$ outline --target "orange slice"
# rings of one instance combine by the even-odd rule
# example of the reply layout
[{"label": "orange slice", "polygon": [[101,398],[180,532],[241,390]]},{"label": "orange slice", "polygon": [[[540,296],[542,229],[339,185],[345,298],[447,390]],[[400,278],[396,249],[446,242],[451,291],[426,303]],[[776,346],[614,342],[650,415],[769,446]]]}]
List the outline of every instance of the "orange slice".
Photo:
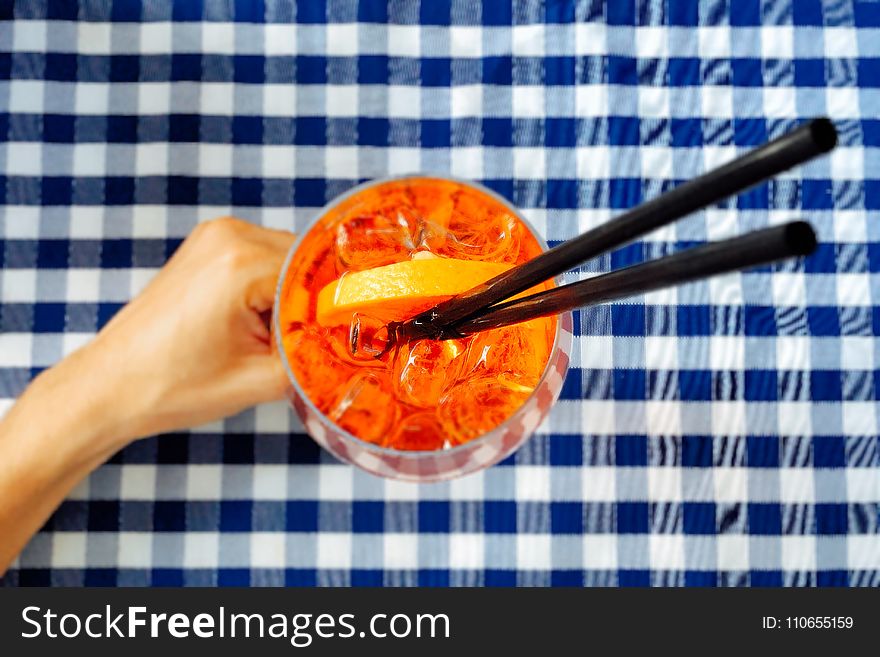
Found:
[{"label": "orange slice", "polygon": [[362,313],[384,321],[401,321],[490,279],[510,268],[510,264],[432,257],[409,260],[361,271],[349,272],[323,288],[318,295],[316,314],[318,322],[324,325],[348,324],[354,312]]}]

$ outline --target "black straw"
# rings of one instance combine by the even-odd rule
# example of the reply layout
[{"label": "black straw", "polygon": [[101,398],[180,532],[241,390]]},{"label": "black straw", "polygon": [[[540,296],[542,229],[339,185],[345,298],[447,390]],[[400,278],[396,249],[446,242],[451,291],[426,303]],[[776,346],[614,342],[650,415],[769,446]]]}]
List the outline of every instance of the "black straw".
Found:
[{"label": "black straw", "polygon": [[752,232],[742,236],[708,244],[642,264],[636,265],[494,306],[485,313],[452,326],[440,339],[465,336],[473,333],[552,315],[579,307],[601,303],[738,270],[762,265],[792,257],[809,255],[816,248],[816,236],[810,225],[803,221],[795,221],[783,225]]},{"label": "black straw", "polygon": [[488,308],[537,284],[552,278],[590,259],[627,243],[653,230],[670,223],[690,213],[741,192],[832,149],[837,144],[837,132],[828,118],[819,118],[805,124],[785,135],[751,151],[729,163],[681,185],[654,199],[634,208],[594,229],[567,241],[529,261],[505,272],[404,322],[393,327],[398,337],[439,337],[456,325]]}]

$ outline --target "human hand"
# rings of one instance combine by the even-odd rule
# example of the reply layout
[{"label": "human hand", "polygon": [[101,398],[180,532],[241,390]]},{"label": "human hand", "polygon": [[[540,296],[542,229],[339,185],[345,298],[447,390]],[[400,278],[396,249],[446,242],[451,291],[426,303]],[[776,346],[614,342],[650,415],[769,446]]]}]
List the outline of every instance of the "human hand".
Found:
[{"label": "human hand", "polygon": [[272,306],[279,269],[294,238],[291,233],[261,228],[233,218],[208,221],[195,229],[156,277],[100,331],[94,340],[38,376],[0,422],[0,574],[76,483],[132,439],[207,422],[282,396],[286,379],[279,359],[273,351],[264,318]]},{"label": "human hand", "polygon": [[113,425],[104,432],[119,446],[134,438],[164,432],[216,420],[262,402],[281,398],[286,381],[280,360],[273,351],[265,318],[271,310],[279,271],[295,236],[291,233],[259,227],[240,220],[226,217],[199,224],[147,287],[112,319],[79,356],[89,362],[81,368],[95,371],[83,385],[99,387],[95,394],[110,399]]}]

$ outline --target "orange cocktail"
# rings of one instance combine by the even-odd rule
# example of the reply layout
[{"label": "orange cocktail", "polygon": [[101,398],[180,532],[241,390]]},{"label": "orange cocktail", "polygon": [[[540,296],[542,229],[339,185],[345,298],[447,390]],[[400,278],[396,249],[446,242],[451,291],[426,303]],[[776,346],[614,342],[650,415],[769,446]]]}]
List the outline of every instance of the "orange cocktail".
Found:
[{"label": "orange cocktail", "polygon": [[513,415],[531,397],[545,374],[557,335],[558,317],[543,318],[458,339],[439,341],[424,339],[401,344],[383,353],[376,340],[388,322],[404,320],[539,254],[543,247],[515,212],[495,195],[466,183],[436,178],[403,178],[364,186],[329,208],[300,240],[286,266],[279,291],[275,326],[289,371],[308,403],[336,428],[378,448],[403,452],[451,450],[491,432]]}]

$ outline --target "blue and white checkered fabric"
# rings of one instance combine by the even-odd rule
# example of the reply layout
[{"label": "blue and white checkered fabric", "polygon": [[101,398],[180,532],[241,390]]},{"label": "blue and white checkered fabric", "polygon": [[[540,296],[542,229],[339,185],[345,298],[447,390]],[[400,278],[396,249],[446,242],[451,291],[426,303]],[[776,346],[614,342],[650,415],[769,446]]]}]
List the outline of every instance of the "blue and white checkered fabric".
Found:
[{"label": "blue and white checkered fabric", "polygon": [[179,1],[0,2],[0,265],[0,397],[7,408],[33,375],[84,342],[153,275],[197,221],[229,213],[276,228],[301,229],[325,202],[363,179],[415,171],[442,172],[483,181],[518,205],[551,242],[566,239],[811,117],[828,114],[840,129],[841,144],[834,154],[593,262],[583,272],[603,271],[800,216],[818,229],[822,246],[806,261],[734,275],[584,311],[577,319],[573,367],[549,422],[516,456],[488,471],[449,483],[419,486],[385,481],[336,462],[307,439],[284,405],[266,406],[191,432],[138,442],[118,455],[76,490],[29,546],[5,579],[6,584],[669,585],[880,585],[880,440],[878,436],[880,298],[880,3],[871,1],[550,2],[485,3],[455,0],[360,2]]}]

